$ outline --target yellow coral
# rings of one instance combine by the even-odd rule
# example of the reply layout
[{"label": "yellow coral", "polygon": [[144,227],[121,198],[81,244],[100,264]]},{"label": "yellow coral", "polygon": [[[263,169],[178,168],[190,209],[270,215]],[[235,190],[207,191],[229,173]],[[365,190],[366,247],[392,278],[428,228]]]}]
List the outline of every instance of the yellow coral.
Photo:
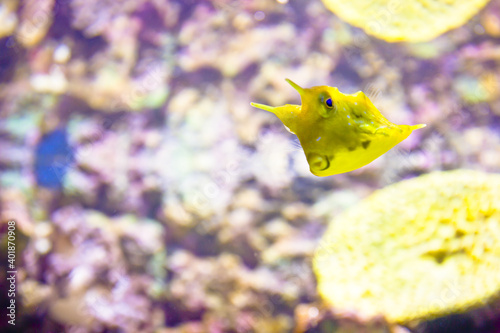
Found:
[{"label": "yellow coral", "polygon": [[53,8],[56,0],[28,0],[23,2],[23,5],[21,11],[21,19],[16,34],[16,39],[25,47],[29,48],[34,46],[41,42],[51,26],[53,19]]},{"label": "yellow coral", "polygon": [[362,202],[338,217],[329,227],[314,257],[314,270],[318,280],[318,289],[323,298],[336,310],[354,312],[364,319],[382,315],[391,322],[405,322],[416,319],[426,319],[450,313],[465,311],[491,299],[500,289],[500,175],[468,170],[457,170],[445,172],[437,172],[395,184],[378,191]]},{"label": "yellow coral", "polygon": [[0,22],[3,22],[0,25],[0,39],[10,36],[16,28],[18,21],[17,17],[16,12],[18,5],[18,1],[14,0],[5,0],[0,3]]},{"label": "yellow coral", "polygon": [[440,35],[465,23],[489,2],[489,0],[410,0],[406,1],[396,0],[379,0],[375,1],[357,0],[346,1],[342,0],[323,0],[326,7],[348,23],[363,29],[369,34],[390,42],[406,41],[415,42],[429,41]]}]

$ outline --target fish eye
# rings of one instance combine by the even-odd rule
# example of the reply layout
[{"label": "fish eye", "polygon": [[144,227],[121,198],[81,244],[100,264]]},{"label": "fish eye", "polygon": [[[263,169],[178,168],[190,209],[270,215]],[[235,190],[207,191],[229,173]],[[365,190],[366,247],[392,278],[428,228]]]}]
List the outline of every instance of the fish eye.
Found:
[{"label": "fish eye", "polygon": [[318,112],[323,118],[327,118],[333,115],[336,110],[336,105],[334,104],[332,99],[327,92],[325,92],[320,94],[319,102],[321,103],[322,107],[318,107]]}]

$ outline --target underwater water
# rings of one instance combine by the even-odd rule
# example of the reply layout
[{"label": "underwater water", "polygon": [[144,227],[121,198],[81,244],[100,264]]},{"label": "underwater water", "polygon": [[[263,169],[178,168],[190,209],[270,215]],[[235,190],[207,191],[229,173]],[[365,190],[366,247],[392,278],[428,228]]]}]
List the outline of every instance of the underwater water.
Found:
[{"label": "underwater water", "polygon": [[[418,5],[429,1],[249,0],[104,0],[0,0],[0,332],[144,332],[167,333],[202,332],[295,332],[491,333],[500,331],[500,0],[448,1],[443,6]],[[286,82],[287,78],[304,88],[316,86],[337,87],[344,95],[362,91],[384,117],[394,124],[427,124],[369,164],[357,163],[353,171],[322,177],[315,176],[301,143],[273,113],[250,106],[251,102],[274,106],[302,104],[300,93]],[[361,161],[379,138],[393,137],[393,132],[363,127],[361,118],[342,140],[322,147],[321,154],[332,146]],[[308,120],[294,123],[296,133],[325,133],[317,108],[310,107]],[[366,110],[341,98],[326,103],[353,110],[350,116]],[[319,94],[307,103],[327,102]]]}]

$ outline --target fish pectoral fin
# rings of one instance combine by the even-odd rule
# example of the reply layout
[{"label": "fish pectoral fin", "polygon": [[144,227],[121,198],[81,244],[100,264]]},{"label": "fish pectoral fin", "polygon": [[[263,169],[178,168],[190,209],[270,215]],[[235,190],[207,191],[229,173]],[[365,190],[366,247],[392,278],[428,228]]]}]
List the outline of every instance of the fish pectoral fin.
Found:
[{"label": "fish pectoral fin", "polygon": [[294,138],[291,142],[291,151],[304,151],[302,146],[298,138]]}]

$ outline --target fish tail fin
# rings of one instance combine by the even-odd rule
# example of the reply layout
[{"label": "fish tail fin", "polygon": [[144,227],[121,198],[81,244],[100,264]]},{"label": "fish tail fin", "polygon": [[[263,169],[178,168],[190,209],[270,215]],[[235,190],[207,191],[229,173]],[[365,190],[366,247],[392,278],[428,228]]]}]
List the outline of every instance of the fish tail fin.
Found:
[{"label": "fish tail fin", "polygon": [[275,113],[275,111],[276,107],[274,107],[262,104],[252,102],[251,105],[252,106],[269,112],[274,113]]},{"label": "fish tail fin", "polygon": [[416,124],[418,125],[414,125],[410,126],[410,127],[412,131],[422,128],[426,127],[426,124]]}]

